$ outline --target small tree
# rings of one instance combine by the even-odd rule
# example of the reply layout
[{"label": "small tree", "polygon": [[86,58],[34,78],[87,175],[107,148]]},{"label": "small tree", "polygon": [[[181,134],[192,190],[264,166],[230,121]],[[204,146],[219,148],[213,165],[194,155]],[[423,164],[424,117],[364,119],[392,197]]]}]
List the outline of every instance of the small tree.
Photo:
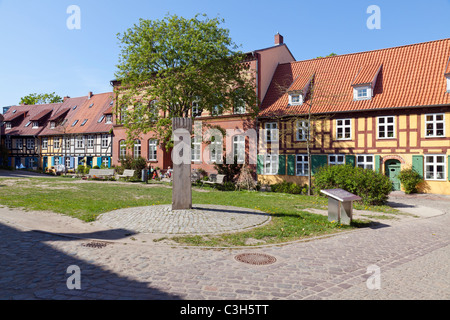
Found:
[{"label": "small tree", "polygon": [[422,181],[423,183],[423,179],[418,172],[411,168],[402,169],[398,177],[404,188],[406,194],[417,193],[418,191],[417,187]]}]

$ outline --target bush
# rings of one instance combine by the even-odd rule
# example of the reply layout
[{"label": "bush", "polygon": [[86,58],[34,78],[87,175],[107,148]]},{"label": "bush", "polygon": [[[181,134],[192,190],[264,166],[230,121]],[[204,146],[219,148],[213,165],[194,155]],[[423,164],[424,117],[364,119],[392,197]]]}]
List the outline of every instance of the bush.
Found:
[{"label": "bush", "polygon": [[142,170],[146,169],[147,165],[147,161],[143,158],[142,157],[136,158],[136,159],[128,155],[124,158],[121,158],[120,163],[121,161],[121,166],[119,170],[126,169],[131,170],[135,170],[135,171],[134,177],[136,181],[141,180]]},{"label": "bush", "polygon": [[85,170],[85,166],[83,165],[78,165],[77,169],[77,173],[82,174],[84,174]]},{"label": "bush", "polygon": [[320,168],[314,177],[315,191],[320,195],[320,190],[340,188],[357,195],[361,197],[364,204],[373,205],[381,205],[386,203],[389,194],[392,190],[392,184],[389,178],[386,176],[369,169],[364,169],[347,165],[341,166],[327,166]]},{"label": "bush", "polygon": [[272,185],[271,186],[271,191],[274,192],[280,193],[297,194],[307,194],[307,186],[302,187],[294,183],[283,181],[284,182]]},{"label": "bush", "polygon": [[405,190],[406,195],[407,194],[416,193],[418,192],[417,187],[422,181],[423,183],[423,179],[418,172],[417,172],[411,168],[402,169],[398,177]]}]

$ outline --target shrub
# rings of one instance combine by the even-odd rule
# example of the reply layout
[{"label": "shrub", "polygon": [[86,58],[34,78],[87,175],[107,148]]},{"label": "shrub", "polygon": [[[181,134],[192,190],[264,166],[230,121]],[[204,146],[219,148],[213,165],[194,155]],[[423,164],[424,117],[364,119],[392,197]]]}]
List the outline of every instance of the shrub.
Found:
[{"label": "shrub", "polygon": [[82,174],[84,173],[85,169],[84,165],[78,165],[77,169],[77,173]]},{"label": "shrub", "polygon": [[423,183],[423,179],[418,172],[417,173],[413,168],[402,169],[398,177],[404,188],[406,194],[416,193],[418,192],[417,187],[422,181]]},{"label": "shrub", "polygon": [[271,185],[271,191],[274,192],[280,193],[299,194],[306,194],[307,192],[307,187],[305,186],[302,187],[294,183],[284,181],[282,182],[277,184]]},{"label": "shrub", "polygon": [[364,169],[347,165],[341,166],[327,166],[320,168],[314,177],[315,191],[316,193],[320,194],[320,190],[340,188],[357,195],[361,197],[364,204],[373,205],[378,205],[385,204],[392,189],[392,184],[390,180],[387,176],[376,172],[370,169]]}]

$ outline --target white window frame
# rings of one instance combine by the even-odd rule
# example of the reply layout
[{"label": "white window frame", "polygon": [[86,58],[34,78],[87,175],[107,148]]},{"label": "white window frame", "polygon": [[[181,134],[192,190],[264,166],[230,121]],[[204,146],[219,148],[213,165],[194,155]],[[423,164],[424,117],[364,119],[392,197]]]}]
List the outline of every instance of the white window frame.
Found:
[{"label": "white window frame", "polygon": [[32,129],[35,129],[39,128],[39,122],[37,121],[33,121],[32,125]]},{"label": "white window frame", "polygon": [[106,167],[104,168],[108,168],[109,164],[109,160],[108,157],[102,157],[101,162],[102,160],[102,164]]},{"label": "white window frame", "polygon": [[308,155],[306,154],[297,154],[296,157],[296,176],[308,176],[309,172],[309,166]]},{"label": "white window frame", "polygon": [[10,122],[6,122],[5,125],[6,129],[12,129],[12,123]]},{"label": "white window frame", "polygon": [[133,152],[133,158],[136,159],[140,157],[141,155],[141,141],[137,139],[137,140],[134,141]]},{"label": "white window frame", "polygon": [[56,125],[56,122],[55,121],[51,121],[50,124],[50,129],[55,129]]},{"label": "white window frame", "polygon": [[102,135],[101,138],[101,147],[103,148],[107,148],[109,145],[109,135]]},{"label": "white window frame", "polygon": [[219,140],[216,141],[214,136],[211,137],[210,150],[210,161],[215,163],[220,162],[221,162],[223,155],[223,141]]},{"label": "white window frame", "polygon": [[194,101],[193,103],[192,101],[192,116],[193,118],[200,117],[201,115],[200,110],[200,106],[198,101]]},{"label": "white window frame", "polygon": [[296,141],[307,141],[308,133],[309,129],[308,128],[308,121],[306,120],[298,120],[296,123]]},{"label": "white window frame", "polygon": [[64,138],[65,144],[66,149],[70,149],[71,147],[71,139],[68,137],[66,137]]},{"label": "white window frame", "polygon": [[127,145],[125,140],[121,140],[119,143],[119,159],[125,159],[127,154]]},{"label": "white window frame", "polygon": [[245,136],[241,135],[237,135],[233,137],[233,160],[235,156],[237,159],[237,164],[241,164],[245,163]]},{"label": "white window frame", "polygon": [[278,174],[279,160],[279,156],[275,154],[266,154],[264,160],[264,174],[267,175],[276,175]]},{"label": "white window frame", "polygon": [[48,138],[43,138],[42,141],[42,149],[48,149]]},{"label": "white window frame", "polygon": [[[352,119],[348,118],[344,119],[336,119],[336,140],[352,140]],[[347,129],[348,129],[349,133],[349,137],[345,137]],[[339,137],[339,132],[340,128],[342,131],[342,135],[343,136]],[[347,124],[347,121],[351,122],[349,123],[351,124]],[[339,124],[340,120],[343,123]]]},{"label": "white window frame", "polygon": [[[436,155],[436,154],[432,155],[426,154],[424,157],[425,180],[430,181],[446,181],[446,176],[447,178],[446,171],[447,173],[446,164],[447,155],[443,154]],[[437,179],[437,175],[441,172],[438,172],[438,166],[443,166],[442,177]],[[430,178],[428,177],[428,173],[431,172],[428,168],[430,165],[432,168],[432,177]],[[441,162],[437,162],[437,157],[442,157],[443,161]],[[429,161],[430,159],[431,157],[431,161]]]},{"label": "white window frame", "polygon": [[[359,167],[365,169],[370,169],[375,170],[375,156],[371,154],[359,154],[357,155],[356,156],[356,167]],[[370,162],[369,158],[370,156],[372,160]]]},{"label": "white window frame", "polygon": [[18,138],[20,139],[16,139],[15,142],[15,149],[19,149],[19,150],[23,149],[23,142],[22,138]]},{"label": "white window frame", "polygon": [[107,115],[106,116],[106,124],[111,124],[112,122],[112,116],[113,115],[109,114]]},{"label": "white window frame", "polygon": [[221,116],[223,113],[222,105],[216,105],[212,108],[211,112],[211,116]]},{"label": "white window frame", "polygon": [[59,165],[60,163],[60,158],[57,156],[55,156],[54,159],[54,165],[55,167]]},{"label": "white window frame", "polygon": [[278,123],[276,122],[268,122],[264,124],[265,130],[265,134],[264,136],[265,142],[276,142],[278,139]]},{"label": "white window frame", "polygon": [[53,146],[55,149],[59,149],[60,147],[60,138],[55,138],[57,137],[53,138]]},{"label": "white window frame", "polygon": [[35,140],[32,138],[28,138],[26,141],[26,146],[28,150],[33,150],[35,147]]},{"label": "white window frame", "polygon": [[242,99],[237,99],[235,103],[235,105],[233,109],[233,113],[236,114],[245,114],[246,112],[246,105],[244,100]]},{"label": "white window frame", "polygon": [[92,135],[88,135],[87,138],[87,147],[89,148],[93,148],[94,146],[94,136]]},{"label": "white window frame", "polygon": [[[445,113],[436,113],[432,114],[425,114],[425,137],[428,138],[441,138],[446,136],[445,119]],[[443,134],[441,135],[437,135],[437,131],[441,129],[437,129],[437,124],[442,124],[442,128]],[[430,123],[433,127],[432,130],[433,134],[428,134],[428,128],[427,128]],[[437,116],[442,116],[442,120],[437,120]],[[428,117],[432,117],[432,119],[428,121]]]},{"label": "white window frame", "polygon": [[191,156],[192,162],[196,162],[201,161],[201,152],[202,138],[197,136],[194,136],[192,144],[193,144],[193,147]]},{"label": "white window frame", "polygon": [[[328,164],[329,166],[338,165],[345,165],[345,155],[341,154],[332,154],[328,156]],[[342,156],[342,161],[339,161],[339,157],[340,159]],[[334,160],[332,160],[333,158],[334,156]]]},{"label": "white window frame", "polygon": [[450,75],[446,76],[447,89],[447,93],[450,93]]},{"label": "white window frame", "polygon": [[353,96],[354,94],[354,99],[355,101],[366,100],[370,100],[372,95],[372,88],[369,86],[364,86],[362,87],[357,87],[353,89],[354,91]]},{"label": "white window frame", "polygon": [[[377,117],[377,138],[380,139],[395,139],[396,137],[396,117],[394,116],[380,116],[382,117]],[[391,126],[393,127],[392,132],[392,137],[388,136],[390,131],[387,129]],[[381,131],[380,128],[384,128],[384,132],[386,136],[382,137],[380,135]],[[387,122],[392,118],[393,119],[392,123]]]},{"label": "white window frame", "polygon": [[149,145],[148,150],[149,150],[148,159],[150,161],[157,161],[157,154],[158,140],[154,139],[149,139],[148,144]]},{"label": "white window frame", "polygon": [[84,144],[85,144],[84,140],[84,136],[77,136],[76,139],[76,148],[84,148]]},{"label": "white window frame", "polygon": [[66,157],[65,160],[65,164],[66,168],[70,168],[71,167],[70,164],[71,160],[70,162],[70,157]]},{"label": "white window frame", "polygon": [[300,93],[290,93],[289,96],[289,105],[293,105],[291,106],[298,105],[302,105],[303,103],[303,95]]}]

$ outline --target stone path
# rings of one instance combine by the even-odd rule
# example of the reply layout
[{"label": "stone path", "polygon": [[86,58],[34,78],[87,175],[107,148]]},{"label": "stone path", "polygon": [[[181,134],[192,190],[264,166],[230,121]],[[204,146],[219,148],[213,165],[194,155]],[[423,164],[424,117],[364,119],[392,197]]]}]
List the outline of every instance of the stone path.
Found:
[{"label": "stone path", "polygon": [[[242,249],[210,250],[199,248],[174,247],[153,242],[139,234],[134,235],[135,240],[124,236],[122,231],[102,229],[98,224],[69,223],[71,218],[45,213],[41,216],[36,213],[0,208],[0,233],[3,239],[0,243],[0,299],[150,299],[229,300],[233,299],[252,300],[369,299],[425,299],[448,300],[450,296],[450,233],[449,198],[424,196],[408,197],[395,193],[390,200],[411,209],[432,207],[443,214],[427,218],[412,219],[399,223],[385,224],[372,229],[368,228],[319,239],[282,245]],[[240,253],[264,253],[276,258],[276,262],[269,265],[257,266],[238,262],[235,258]],[[73,265],[80,267],[81,290],[69,290],[67,286],[68,275],[67,268]],[[379,269],[380,289],[370,289],[367,284],[373,274],[367,273],[374,265]],[[33,229],[66,231],[61,236]],[[92,241],[93,235],[104,240],[101,245]]]}]

